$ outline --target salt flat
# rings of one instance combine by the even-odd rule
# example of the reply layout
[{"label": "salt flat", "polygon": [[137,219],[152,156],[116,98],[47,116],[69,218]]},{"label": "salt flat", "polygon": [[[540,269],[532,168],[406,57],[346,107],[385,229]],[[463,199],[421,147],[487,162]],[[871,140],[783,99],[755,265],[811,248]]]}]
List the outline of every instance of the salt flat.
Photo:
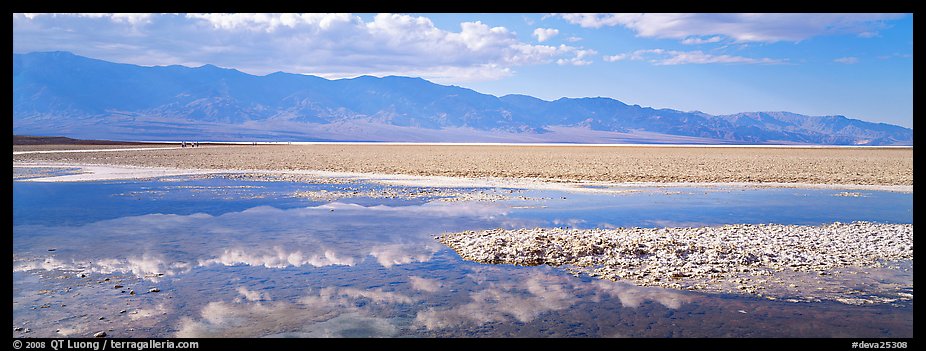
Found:
[{"label": "salt flat", "polygon": [[[912,194],[912,173],[912,150],[871,148],[707,148],[623,146],[383,145],[206,145],[196,148],[14,154],[14,326],[25,326],[17,333],[41,337],[92,336],[103,329],[112,337],[241,336],[312,336],[303,332],[336,324],[348,331],[372,321],[382,325],[367,332],[375,336],[494,336],[609,335],[762,336],[841,336],[849,328],[865,336],[912,336]],[[41,151],[102,149],[46,146]],[[538,265],[480,264],[469,261]]]},{"label": "salt flat", "polygon": [[[434,145],[334,144],[310,144],[304,145],[211,145],[196,148],[98,151],[85,153],[78,152],[13,154],[14,162],[45,162],[192,169],[286,171],[321,171],[325,172],[478,178],[524,179],[560,183],[580,183],[585,182],[677,184],[682,183],[734,183],[757,184],[765,183],[796,184],[829,184],[879,186],[913,186],[913,148],[864,148],[728,147],[718,148],[696,147],[624,146],[603,147],[597,146]],[[67,144],[59,147],[44,145],[38,151],[77,149]],[[13,149],[18,152],[36,151],[27,146],[19,146]]]}]

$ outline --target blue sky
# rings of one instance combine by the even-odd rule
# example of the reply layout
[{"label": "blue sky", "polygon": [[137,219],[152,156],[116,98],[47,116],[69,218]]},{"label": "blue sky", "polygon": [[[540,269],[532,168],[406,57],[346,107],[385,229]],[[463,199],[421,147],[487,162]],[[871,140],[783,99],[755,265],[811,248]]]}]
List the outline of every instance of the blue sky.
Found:
[{"label": "blue sky", "polygon": [[452,84],[499,96],[516,93],[552,100],[562,97],[611,97],[629,104],[719,114],[752,111],[787,111],[811,115],[837,115],[913,127],[913,18],[908,14],[442,14],[13,14],[13,53],[62,50],[104,60],[150,66],[177,64],[196,67],[208,63],[262,76],[277,71],[318,75],[327,78],[394,75],[417,76],[442,84]]}]

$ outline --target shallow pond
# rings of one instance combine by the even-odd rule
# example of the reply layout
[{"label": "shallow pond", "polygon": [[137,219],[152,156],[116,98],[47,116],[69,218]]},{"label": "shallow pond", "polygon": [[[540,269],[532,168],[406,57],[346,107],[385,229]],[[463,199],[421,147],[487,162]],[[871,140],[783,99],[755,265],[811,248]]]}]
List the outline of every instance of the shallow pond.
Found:
[{"label": "shallow pond", "polygon": [[[442,233],[466,230],[547,226],[590,227],[626,227],[693,226],[738,223],[816,224],[862,220],[893,223],[912,223],[912,194],[870,191],[842,197],[841,190],[799,189],[645,188],[616,193],[494,189],[457,189],[510,196],[509,200],[447,202],[442,195],[399,198],[353,197],[318,201],[293,194],[323,191],[403,189],[369,183],[329,184],[192,177],[174,177],[154,180],[65,183],[13,182],[13,337],[88,337],[101,330],[114,337],[257,337],[458,336],[655,337],[913,337],[913,300],[857,306],[830,300],[796,303],[750,296],[700,293],[634,285],[571,275],[559,267],[487,265],[465,261],[433,238]],[[912,262],[906,261],[852,276],[794,277],[822,285],[838,284],[866,295],[912,294]]]}]

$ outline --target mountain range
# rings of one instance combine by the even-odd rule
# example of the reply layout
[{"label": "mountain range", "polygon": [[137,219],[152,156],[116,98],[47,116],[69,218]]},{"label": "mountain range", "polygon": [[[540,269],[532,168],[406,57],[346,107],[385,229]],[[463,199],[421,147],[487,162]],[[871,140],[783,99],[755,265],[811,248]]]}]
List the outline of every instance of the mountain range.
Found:
[{"label": "mountain range", "polygon": [[525,95],[495,96],[456,86],[439,85],[420,78],[394,76],[378,77],[367,76],[330,80],[315,76],[280,72],[259,76],[210,65],[192,68],[178,65],[149,67],[108,62],[63,52],[38,52],[13,55],[13,133],[21,135],[63,135],[67,137],[124,140],[310,141],[499,142],[638,143],[882,145],[912,145],[913,129],[888,124],[868,122],[843,116],[809,116],[787,112],[746,112],[723,116],[629,105],[611,98],[564,98],[548,101]]}]

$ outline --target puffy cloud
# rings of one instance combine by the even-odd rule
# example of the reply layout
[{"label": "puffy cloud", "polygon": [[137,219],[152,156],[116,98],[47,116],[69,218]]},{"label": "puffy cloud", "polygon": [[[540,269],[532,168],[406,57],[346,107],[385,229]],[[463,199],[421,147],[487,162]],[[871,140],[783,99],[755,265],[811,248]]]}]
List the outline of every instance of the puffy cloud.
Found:
[{"label": "puffy cloud", "polygon": [[559,29],[549,28],[537,28],[533,31],[533,35],[538,38],[537,39],[538,42],[544,42],[551,38],[559,33]]},{"label": "puffy cloud", "polygon": [[[207,63],[238,69],[253,74],[266,74],[277,71],[318,75],[328,78],[352,77],[366,74],[379,76],[392,75],[419,76],[440,82],[453,81],[493,80],[512,75],[517,66],[553,63],[560,58],[573,55],[570,49],[521,42],[509,29],[480,22],[461,22],[457,31],[439,28],[428,17],[399,14],[379,14],[368,20],[352,14],[212,14],[175,15],[161,14],[54,14],[48,15],[14,14],[14,52],[64,50],[100,59],[143,65],[180,64],[195,67]],[[124,30],[125,23],[133,24],[133,30]],[[543,32],[548,39],[554,29]]]},{"label": "puffy cloud", "polygon": [[682,51],[658,49],[645,49],[632,52],[608,56],[604,56],[603,60],[609,62],[615,62],[625,60],[643,60],[658,65],[700,64],[712,64],[716,63],[739,64],[780,64],[786,62],[780,59],[764,58],[753,58],[740,56],[726,55],[717,55],[705,53],[699,50],[691,51]]},{"label": "puffy cloud", "polygon": [[603,57],[603,60],[607,62],[615,62],[624,60],[629,58],[631,54],[623,53],[625,54],[620,54],[607,56],[607,55]]},{"label": "puffy cloud", "polygon": [[630,21],[629,20],[630,14],[607,14],[585,13],[570,13],[566,14],[557,14],[570,23],[579,25],[586,28],[600,28],[604,26],[611,26],[622,25]]},{"label": "puffy cloud", "polygon": [[785,41],[798,42],[812,37],[833,34],[853,34],[864,37],[876,36],[877,30],[885,27],[883,21],[900,18],[905,14],[874,14],[850,13],[846,14],[800,13],[757,14],[735,13],[712,14],[700,13],[691,14],[667,13],[605,14],[574,13],[558,15],[569,22],[588,28],[599,28],[607,26],[622,26],[632,30],[642,37],[678,39],[693,44],[701,40],[716,40],[712,38],[705,39],[691,38],[718,35],[731,38],[738,42],[770,42]]},{"label": "puffy cloud", "polygon": [[574,52],[574,57],[566,59],[559,59],[555,62],[560,65],[569,65],[582,66],[591,64],[590,56],[597,55],[598,53],[597,51],[590,49],[574,49],[570,48],[570,49],[564,51]]},{"label": "puffy cloud", "polygon": [[227,30],[242,29],[253,31],[260,31],[273,32],[282,27],[290,28],[303,27],[313,28],[319,30],[327,30],[342,24],[358,24],[362,22],[359,18],[348,14],[331,14],[317,13],[295,14],[290,13],[282,14],[256,13],[252,14],[244,13],[227,14],[221,13],[211,13],[209,14],[185,14],[186,18],[202,20],[210,24],[216,29],[223,29]]}]

